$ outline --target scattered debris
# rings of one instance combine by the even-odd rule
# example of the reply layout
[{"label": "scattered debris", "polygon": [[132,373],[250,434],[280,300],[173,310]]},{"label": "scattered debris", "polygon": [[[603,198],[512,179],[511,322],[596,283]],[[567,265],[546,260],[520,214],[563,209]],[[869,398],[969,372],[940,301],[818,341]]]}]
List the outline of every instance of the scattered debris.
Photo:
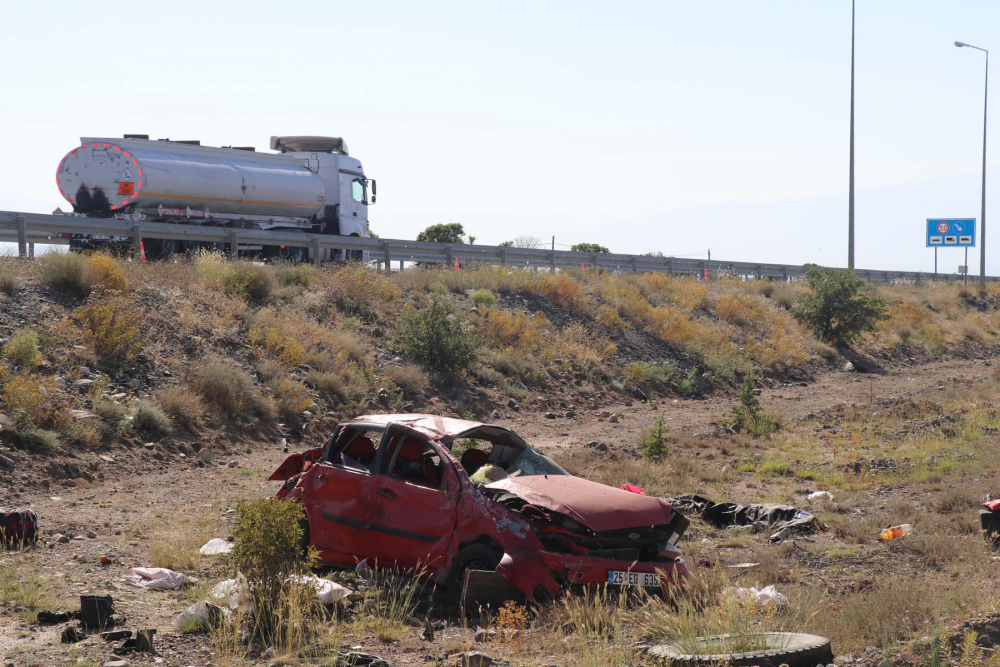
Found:
[{"label": "scattered debris", "polygon": [[203,631],[209,631],[215,627],[225,618],[231,614],[231,610],[214,604],[206,599],[191,605],[177,616],[174,622],[177,627],[186,630],[197,628]]},{"label": "scattered debris", "polygon": [[22,508],[0,508],[0,546],[7,548],[21,548],[26,545],[33,544],[37,541],[38,531],[38,525],[37,518],[33,511]]},{"label": "scattered debris", "polygon": [[113,625],[114,606],[112,596],[107,594],[99,595],[80,595],[81,609],[79,615],[80,620],[83,627],[103,631],[105,627]]},{"label": "scattered debris", "polygon": [[86,639],[86,634],[82,632],[75,627],[69,626],[62,631],[60,641],[63,643],[76,643]]},{"label": "scattered debris", "polygon": [[913,528],[913,526],[909,523],[888,527],[881,532],[880,537],[883,540],[891,540],[901,538],[911,533]]},{"label": "scattered debris", "polygon": [[196,578],[165,568],[155,568],[137,567],[132,569],[133,574],[122,579],[126,583],[143,588],[161,590],[170,590],[178,588],[188,583],[198,583]]},{"label": "scattered debris", "polygon": [[50,611],[44,610],[37,613],[37,622],[41,624],[57,624],[67,622],[75,618],[77,614],[69,611]]},{"label": "scattered debris", "polygon": [[229,553],[232,549],[234,544],[222,538],[213,538],[199,549],[199,554],[207,556],[223,554]]},{"label": "scattered debris", "polygon": [[690,508],[700,512],[702,518],[717,528],[724,528],[732,526],[751,526],[758,530],[770,529],[775,531],[768,539],[773,542],[782,541],[794,533],[807,533],[827,528],[812,514],[788,505],[770,503],[745,505],[730,502],[717,503],[700,496],[687,494],[674,499],[666,499],[672,506],[682,509]]},{"label": "scattered debris", "polygon": [[619,489],[640,495],[645,495],[645,489],[642,487],[627,483],[620,485]]},{"label": "scattered debris", "polygon": [[106,642],[117,641],[132,638],[132,630],[118,630],[116,631],[108,631],[100,633],[100,638]]},{"label": "scattered debris", "polygon": [[325,606],[330,606],[353,595],[354,591],[331,580],[318,577],[314,575],[308,576],[292,576],[290,579],[304,586],[313,586],[315,589],[320,602]]},{"label": "scattered debris", "polygon": [[807,496],[808,501],[812,503],[828,502],[832,502],[834,498],[831,492],[824,491],[815,491]]},{"label": "scattered debris", "polygon": [[789,604],[788,598],[784,595],[778,592],[772,584],[759,590],[754,587],[747,588],[735,587],[725,589],[723,594],[734,598],[744,602],[749,602],[756,603],[763,607],[774,606],[782,607]]}]

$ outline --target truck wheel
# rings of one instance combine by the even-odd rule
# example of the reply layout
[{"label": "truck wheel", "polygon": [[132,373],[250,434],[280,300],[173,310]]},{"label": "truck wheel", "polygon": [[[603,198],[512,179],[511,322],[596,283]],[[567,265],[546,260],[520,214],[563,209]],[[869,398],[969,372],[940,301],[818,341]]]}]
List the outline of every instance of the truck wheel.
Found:
[{"label": "truck wheel", "polygon": [[686,651],[694,647],[686,646],[683,651],[678,645],[659,645],[649,649],[649,656],[667,661],[677,667],[713,666],[723,664],[733,667],[778,667],[783,664],[792,667],[815,667],[820,664],[831,664],[834,658],[829,640],[819,636],[807,634],[778,632],[753,635],[769,648],[741,653],[715,652],[717,648],[724,648],[729,635],[719,635],[697,638],[699,652],[691,654]]},{"label": "truck wheel", "polygon": [[461,600],[466,570],[482,570],[491,571],[496,569],[503,556],[503,552],[497,547],[490,544],[478,543],[469,545],[457,553],[454,559],[446,581],[446,588],[448,596],[457,604]]}]

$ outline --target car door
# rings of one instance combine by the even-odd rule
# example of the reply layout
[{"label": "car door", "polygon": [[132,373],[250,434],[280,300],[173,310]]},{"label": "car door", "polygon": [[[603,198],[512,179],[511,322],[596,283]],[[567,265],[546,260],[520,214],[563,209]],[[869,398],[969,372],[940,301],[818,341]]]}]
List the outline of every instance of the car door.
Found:
[{"label": "car door", "polygon": [[[456,502],[458,495],[458,480],[449,460],[441,454],[440,448],[422,435],[407,428],[396,425],[387,428],[380,447],[371,481],[370,549],[376,554],[380,564],[411,568],[424,568],[432,572],[443,564],[456,522]],[[409,475],[402,464],[404,454],[410,454]],[[417,450],[422,451],[421,474],[415,462]]]},{"label": "car door", "polygon": [[299,485],[302,490],[301,497],[309,522],[311,544],[319,549],[321,557],[328,561],[348,565],[352,565],[364,558],[372,556],[366,548],[370,542],[368,527],[372,476],[368,470],[333,462],[340,451],[350,446],[352,440],[360,435],[339,427],[327,445],[322,458],[313,465],[304,473]]}]

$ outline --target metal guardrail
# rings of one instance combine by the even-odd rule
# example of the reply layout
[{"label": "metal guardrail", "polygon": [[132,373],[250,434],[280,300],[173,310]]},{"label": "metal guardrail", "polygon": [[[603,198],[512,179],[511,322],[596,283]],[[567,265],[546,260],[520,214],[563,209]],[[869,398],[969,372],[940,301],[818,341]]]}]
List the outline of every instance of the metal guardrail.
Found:
[{"label": "metal guardrail", "polygon": [[[365,251],[388,270],[392,261],[452,264],[457,260],[460,265],[477,264],[532,268],[557,268],[584,267],[634,273],[657,272],[704,277],[729,275],[753,278],[791,279],[803,277],[807,271],[804,266],[794,265],[723,261],[610,253],[596,253],[464,244],[451,244],[317,234],[294,230],[259,230],[217,226],[91,218],[73,215],[53,215],[0,211],[0,241],[18,241],[20,256],[25,257],[30,243],[69,243],[63,234],[128,237],[132,239],[134,251],[138,256],[143,238],[188,241],[215,244],[235,255],[240,244],[303,247],[311,249],[314,261],[318,261],[322,250],[342,250]],[[863,279],[882,282],[960,281],[963,275],[884,270],[856,269],[856,274]],[[986,277],[990,281],[999,281],[1000,277]]]}]

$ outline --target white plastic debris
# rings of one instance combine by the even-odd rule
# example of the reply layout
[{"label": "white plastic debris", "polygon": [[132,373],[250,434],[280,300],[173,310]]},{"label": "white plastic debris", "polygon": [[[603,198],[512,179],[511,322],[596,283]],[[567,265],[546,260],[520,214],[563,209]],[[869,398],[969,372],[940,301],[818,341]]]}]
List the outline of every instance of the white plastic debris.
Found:
[{"label": "white plastic debris", "polygon": [[191,605],[176,617],[175,624],[180,629],[185,630],[195,627],[203,631],[208,631],[218,625],[220,621],[230,616],[232,612],[227,608],[221,607],[206,600],[203,600]]},{"label": "white plastic debris", "polygon": [[299,576],[291,576],[290,579],[305,586],[312,585],[315,589],[320,602],[326,606],[332,605],[339,601],[347,598],[353,594],[352,590],[337,583],[331,580],[318,577],[314,575],[310,576]]},{"label": "white plastic debris", "polygon": [[124,582],[135,586],[149,589],[168,590],[176,589],[187,583],[198,583],[196,578],[165,568],[153,568],[137,567],[132,569],[133,575],[122,578]]},{"label": "white plastic debris", "polygon": [[808,495],[808,501],[812,503],[828,502],[832,502],[834,497],[830,492],[824,491],[816,491]]},{"label": "white plastic debris", "polygon": [[200,548],[199,551],[200,555],[209,556],[229,553],[233,548],[233,543],[221,538],[213,538]]},{"label": "white plastic debris", "polygon": [[727,588],[724,593],[738,600],[746,602],[756,603],[762,606],[786,606],[789,602],[786,596],[778,592],[772,584],[759,590],[753,587],[745,588],[737,587]]}]

